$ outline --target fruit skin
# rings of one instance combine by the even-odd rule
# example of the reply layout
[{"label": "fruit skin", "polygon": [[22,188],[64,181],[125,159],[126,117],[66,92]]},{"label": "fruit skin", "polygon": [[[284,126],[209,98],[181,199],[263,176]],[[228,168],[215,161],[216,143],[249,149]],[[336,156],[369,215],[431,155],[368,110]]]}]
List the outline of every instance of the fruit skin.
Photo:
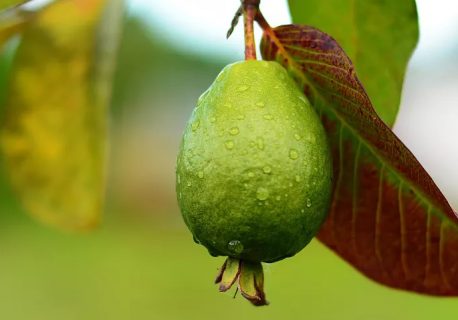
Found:
[{"label": "fruit skin", "polygon": [[213,256],[229,256],[252,261],[274,262],[295,255],[308,244],[326,219],[331,202],[332,182],[332,159],[326,133],[315,111],[283,67],[276,62],[249,60],[226,66],[212,85],[201,97],[187,125],[180,147],[177,163],[176,186],[178,201],[184,221],[194,236],[195,241],[204,245]]}]

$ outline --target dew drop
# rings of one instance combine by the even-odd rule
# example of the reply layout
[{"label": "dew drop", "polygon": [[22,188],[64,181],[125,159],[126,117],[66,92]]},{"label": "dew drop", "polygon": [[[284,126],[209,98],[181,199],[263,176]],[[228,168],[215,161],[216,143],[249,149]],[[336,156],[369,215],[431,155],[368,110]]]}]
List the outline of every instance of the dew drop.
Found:
[{"label": "dew drop", "polygon": [[289,187],[293,187],[293,185],[291,181],[289,184]]},{"label": "dew drop", "polygon": [[308,208],[310,208],[312,204],[310,199],[308,197],[307,199],[307,204],[306,204]]},{"label": "dew drop", "polygon": [[193,237],[193,241],[197,244],[201,244],[201,243],[194,235]]},{"label": "dew drop", "polygon": [[240,92],[244,92],[248,90],[249,90],[250,87],[247,85],[242,85],[240,86],[236,89]]},{"label": "dew drop", "polygon": [[293,149],[290,149],[289,153],[289,157],[294,160],[296,160],[297,159],[299,155],[297,150]]},{"label": "dew drop", "polygon": [[252,141],[249,143],[250,147],[253,147],[257,144],[253,141]]},{"label": "dew drop", "polygon": [[238,255],[242,253],[244,248],[241,242],[237,240],[233,240],[228,243],[228,248],[229,254],[234,255]]},{"label": "dew drop", "polygon": [[301,209],[301,212],[304,213],[306,211],[303,209]]},{"label": "dew drop", "polygon": [[192,182],[190,181],[188,181],[187,184],[188,187],[191,187],[192,186]]},{"label": "dew drop", "polygon": [[267,165],[268,166],[264,166],[263,168],[263,172],[267,174],[272,172],[272,168],[271,167]]},{"label": "dew drop", "polygon": [[296,139],[298,142],[301,138],[302,137],[298,134],[294,134],[295,141]]},{"label": "dew drop", "polygon": [[231,109],[232,107],[232,103],[227,103],[224,105],[227,109]]},{"label": "dew drop", "polygon": [[273,115],[269,114],[263,116],[264,118],[264,119],[268,120],[272,120],[274,118]]},{"label": "dew drop", "polygon": [[257,189],[257,199],[262,201],[266,200],[269,196],[269,191],[265,188],[261,187]]},{"label": "dew drop", "polygon": [[234,127],[229,130],[230,135],[237,135],[239,133],[239,129],[238,127]]},{"label": "dew drop", "polygon": [[265,107],[265,103],[263,102],[258,102],[257,101],[256,106],[260,108],[264,108]]},{"label": "dew drop", "polygon": [[258,149],[263,150],[264,150],[264,139],[262,137],[258,136],[256,140]]},{"label": "dew drop", "polygon": [[305,104],[307,104],[307,100],[302,96],[300,95],[298,96],[299,100],[300,100]]},{"label": "dew drop", "polygon": [[243,155],[246,155],[247,154],[247,150],[245,148],[242,152]]},{"label": "dew drop", "polygon": [[210,121],[213,123],[217,121],[215,120],[217,120],[215,116],[212,116],[210,119]]},{"label": "dew drop", "polygon": [[254,177],[254,173],[253,172],[249,172],[248,175],[250,178]]},{"label": "dew drop", "polygon": [[281,199],[281,196],[277,196],[276,199],[278,201],[282,200]]},{"label": "dew drop", "polygon": [[198,128],[200,124],[200,122],[201,121],[197,120],[196,121],[192,123],[191,127],[193,132],[195,132]]},{"label": "dew drop", "polygon": [[178,184],[182,183],[181,182],[181,178],[179,173],[177,177]]},{"label": "dew drop", "polygon": [[199,171],[198,176],[201,180],[204,176],[204,175],[203,171]]},{"label": "dew drop", "polygon": [[306,167],[307,163],[305,160],[303,163]]},{"label": "dew drop", "polygon": [[307,141],[313,144],[316,144],[316,138],[314,134],[313,133],[309,133],[311,134],[308,134],[306,138],[305,137],[306,141]]},{"label": "dew drop", "polygon": [[239,120],[244,120],[245,118],[245,116],[243,115],[238,115],[237,118]]},{"label": "dew drop", "polygon": [[301,180],[300,176],[298,175],[297,174],[295,178],[296,182],[300,182]]},{"label": "dew drop", "polygon": [[234,149],[234,142],[233,140],[229,140],[225,142],[225,145],[226,149],[230,150]]}]

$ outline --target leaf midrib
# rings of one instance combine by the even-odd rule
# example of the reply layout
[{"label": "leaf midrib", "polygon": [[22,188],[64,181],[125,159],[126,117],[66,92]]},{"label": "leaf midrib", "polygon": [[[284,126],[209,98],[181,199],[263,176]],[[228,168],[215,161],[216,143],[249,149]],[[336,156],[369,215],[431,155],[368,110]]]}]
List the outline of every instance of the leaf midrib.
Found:
[{"label": "leaf midrib", "polygon": [[[398,174],[394,169],[393,171],[391,164],[384,160],[384,157],[380,156],[378,152],[374,152],[373,148],[367,142],[353,127],[348,124],[334,108],[328,106],[328,102],[314,85],[308,81],[304,73],[293,57],[284,49],[283,45],[279,40],[272,29],[264,30],[264,32],[269,33],[270,37],[278,47],[278,51],[283,53],[288,59],[288,63],[295,69],[297,70],[304,83],[308,83],[317,96],[319,96],[321,100],[325,102],[324,107],[333,113],[340,122],[347,127],[354,137],[364,144],[367,149],[380,161],[380,163],[390,169],[391,173],[397,177],[401,183],[404,183],[414,190],[418,197],[427,204],[428,208],[435,208],[430,199],[421,191],[414,186],[412,186],[412,182],[407,179],[402,175]],[[451,226],[458,232],[458,225],[447,216],[440,208],[436,210],[432,210],[442,219],[448,221]],[[375,116],[381,121],[380,117],[376,114],[374,109]]]}]

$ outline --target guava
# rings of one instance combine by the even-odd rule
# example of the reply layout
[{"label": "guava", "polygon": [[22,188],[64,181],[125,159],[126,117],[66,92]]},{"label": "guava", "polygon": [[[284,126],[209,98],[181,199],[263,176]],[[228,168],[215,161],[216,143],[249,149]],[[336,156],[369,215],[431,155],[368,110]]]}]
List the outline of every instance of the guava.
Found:
[{"label": "guava", "polygon": [[240,292],[256,305],[266,304],[263,288],[263,275],[261,262],[274,262],[293,256],[304,248],[319,230],[326,218],[331,203],[332,181],[332,158],[325,130],[315,110],[284,68],[276,62],[250,60],[232,64],[225,67],[208,90],[200,97],[185,130],[178,155],[176,174],[176,184],[177,196],[183,219],[197,243],[206,247],[212,256],[229,256],[216,280],[221,283],[220,290],[225,292],[238,279]]}]

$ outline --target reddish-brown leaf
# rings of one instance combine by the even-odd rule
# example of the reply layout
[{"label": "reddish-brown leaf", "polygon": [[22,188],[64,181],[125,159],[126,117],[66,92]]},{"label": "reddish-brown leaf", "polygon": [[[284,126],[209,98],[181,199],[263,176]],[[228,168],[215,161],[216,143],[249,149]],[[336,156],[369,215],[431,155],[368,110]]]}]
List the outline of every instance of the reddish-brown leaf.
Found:
[{"label": "reddish-brown leaf", "polygon": [[333,153],[335,182],[332,206],[327,220],[318,235],[319,239],[364,274],[376,281],[392,287],[433,295],[458,295],[458,217],[433,181],[414,156],[377,115],[364,89],[356,75],[351,61],[335,40],[328,35],[312,27],[297,25],[283,26],[271,29],[262,21],[264,32],[261,48],[264,59],[278,61],[288,70],[302,88],[320,115],[329,137]]}]

